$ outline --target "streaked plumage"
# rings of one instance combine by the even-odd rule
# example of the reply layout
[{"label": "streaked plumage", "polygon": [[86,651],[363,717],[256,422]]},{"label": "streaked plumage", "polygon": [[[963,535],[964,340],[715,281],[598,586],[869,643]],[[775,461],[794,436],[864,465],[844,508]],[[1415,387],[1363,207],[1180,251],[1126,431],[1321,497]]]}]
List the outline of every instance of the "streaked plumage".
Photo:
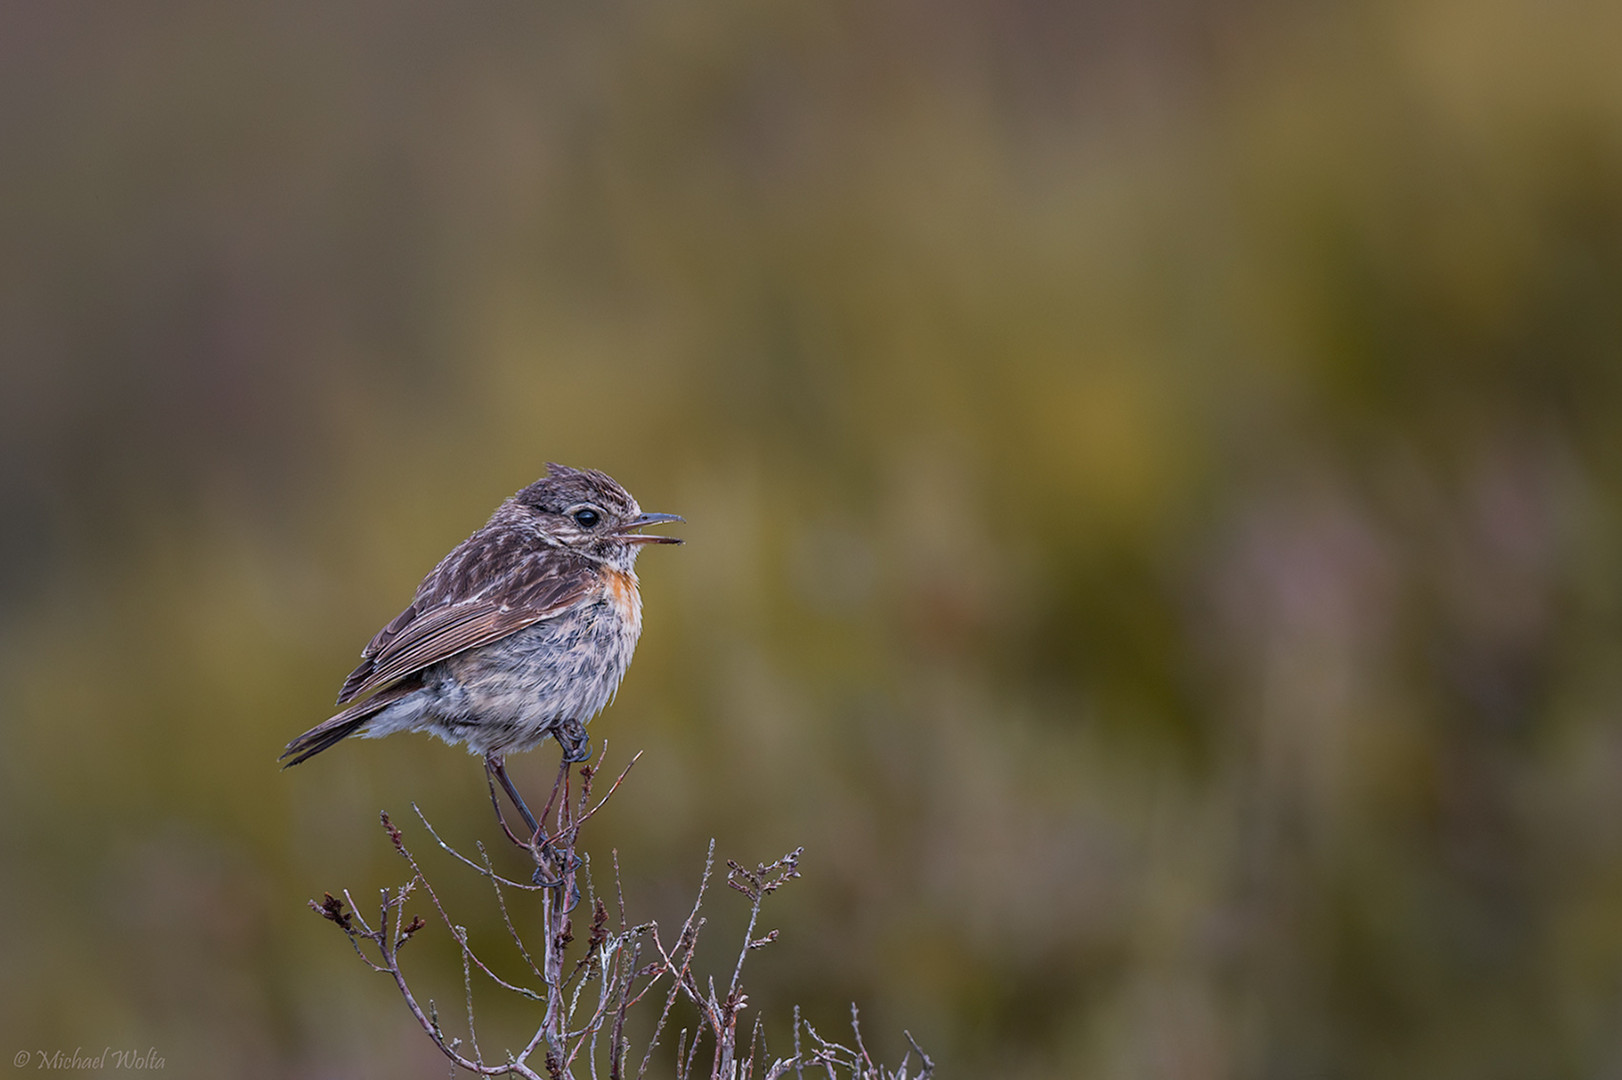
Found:
[{"label": "streaked plumage", "polygon": [[292,766],[352,734],[377,737],[400,731],[426,731],[496,761],[509,752],[527,750],[553,734],[573,756],[586,747],[583,725],[610,702],[630,661],[641,629],[641,602],[633,565],[642,544],[680,541],[634,533],[634,529],[679,517],[642,513],[635,500],[605,473],[551,465],[546,476],[503,502],[486,525],[456,547],[422,581],[411,604],[377,633],[343,686],[337,703],[349,707],[291,741],[282,755]]}]

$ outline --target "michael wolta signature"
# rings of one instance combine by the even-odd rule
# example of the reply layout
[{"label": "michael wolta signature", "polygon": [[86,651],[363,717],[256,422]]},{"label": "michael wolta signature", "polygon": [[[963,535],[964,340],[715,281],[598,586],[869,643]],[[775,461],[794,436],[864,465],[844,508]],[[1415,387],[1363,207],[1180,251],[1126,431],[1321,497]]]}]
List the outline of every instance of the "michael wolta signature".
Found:
[{"label": "michael wolta signature", "polygon": [[32,1068],[39,1070],[86,1071],[109,1070],[163,1070],[166,1061],[153,1047],[143,1051],[138,1048],[124,1049],[108,1046],[97,1052],[93,1050],[87,1051],[81,1046],[71,1050],[18,1050],[13,1056],[13,1066],[18,1069]]}]

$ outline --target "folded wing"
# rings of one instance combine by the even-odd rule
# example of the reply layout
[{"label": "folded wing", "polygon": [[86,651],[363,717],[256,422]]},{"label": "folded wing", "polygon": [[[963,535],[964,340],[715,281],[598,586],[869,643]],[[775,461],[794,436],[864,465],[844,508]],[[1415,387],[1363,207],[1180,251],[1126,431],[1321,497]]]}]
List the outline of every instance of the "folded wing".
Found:
[{"label": "folded wing", "polygon": [[341,705],[378,690],[466,650],[488,644],[555,615],[586,595],[597,578],[590,562],[552,547],[530,552],[499,551],[479,544],[479,533],[452,552],[423,582],[413,603],[381,630],[363,652],[363,661],[347,678],[337,702]]}]

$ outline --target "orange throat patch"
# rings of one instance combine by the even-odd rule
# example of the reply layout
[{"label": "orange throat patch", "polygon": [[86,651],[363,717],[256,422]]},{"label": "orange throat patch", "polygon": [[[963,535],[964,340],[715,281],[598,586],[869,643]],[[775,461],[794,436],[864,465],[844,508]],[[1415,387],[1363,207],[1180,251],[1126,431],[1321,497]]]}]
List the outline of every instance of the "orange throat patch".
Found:
[{"label": "orange throat patch", "polygon": [[637,580],[634,575],[611,568],[605,568],[604,579],[607,594],[621,618],[636,630],[640,630],[642,606]]}]

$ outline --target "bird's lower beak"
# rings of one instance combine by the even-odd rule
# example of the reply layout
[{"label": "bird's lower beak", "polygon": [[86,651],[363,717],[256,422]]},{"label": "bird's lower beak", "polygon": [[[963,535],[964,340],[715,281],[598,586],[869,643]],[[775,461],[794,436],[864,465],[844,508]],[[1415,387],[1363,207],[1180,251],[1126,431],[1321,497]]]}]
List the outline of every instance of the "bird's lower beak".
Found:
[{"label": "bird's lower beak", "polygon": [[628,542],[637,543],[682,544],[682,540],[678,538],[634,533],[635,530],[652,525],[674,522],[684,522],[683,518],[677,515],[661,513],[644,513],[622,525],[617,531]]}]

